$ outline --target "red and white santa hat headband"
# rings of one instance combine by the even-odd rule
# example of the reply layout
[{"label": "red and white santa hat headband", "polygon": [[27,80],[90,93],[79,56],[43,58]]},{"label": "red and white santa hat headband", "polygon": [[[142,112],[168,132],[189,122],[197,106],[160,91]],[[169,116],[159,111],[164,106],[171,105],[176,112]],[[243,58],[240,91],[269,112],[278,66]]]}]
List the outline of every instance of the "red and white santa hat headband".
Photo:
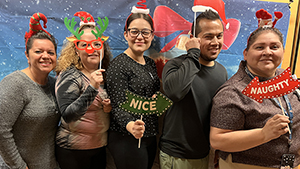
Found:
[{"label": "red and white santa hat headband", "polygon": [[147,9],[147,5],[143,3],[147,2],[145,1],[147,0],[139,0],[139,2],[137,2],[137,5],[140,5],[138,6],[133,6],[131,12],[131,13],[127,18],[125,24],[125,28],[127,31],[127,21],[130,16],[134,13],[138,13],[147,14],[151,19],[154,25],[153,19],[150,15],[150,13],[149,15],[150,11],[151,10]]},{"label": "red and white santa hat headband", "polygon": [[283,15],[282,12],[276,11],[274,12],[275,18],[274,16],[274,21],[272,21],[272,15],[265,10],[263,9],[261,9],[256,12],[256,16],[258,20],[258,27],[273,27],[273,29],[278,20],[282,18]]},{"label": "red and white santa hat headband", "polygon": [[[108,36],[104,36],[103,33],[107,28],[109,21],[107,17],[106,17],[103,19],[102,20],[99,16],[97,22],[100,27],[100,29],[97,27],[94,19],[92,15],[89,13],[85,11],[79,11],[74,14],[74,16],[80,17],[80,26],[85,25],[91,25],[95,26],[96,32],[93,29],[92,32],[95,35],[96,39],[100,38],[104,41],[105,41],[109,38]],[[80,40],[80,37],[84,32],[85,31],[79,32],[79,28],[74,29],[74,28],[77,23],[74,17],[71,20],[66,17],[64,19],[64,23],[66,27],[75,37],[67,37],[66,39],[72,42],[76,40]]]},{"label": "red and white santa hat headband", "polygon": [[78,16],[81,20],[80,22],[80,26],[85,25],[91,25],[96,26],[96,24],[92,15],[89,13],[85,11],[79,11],[75,13],[74,16]]}]

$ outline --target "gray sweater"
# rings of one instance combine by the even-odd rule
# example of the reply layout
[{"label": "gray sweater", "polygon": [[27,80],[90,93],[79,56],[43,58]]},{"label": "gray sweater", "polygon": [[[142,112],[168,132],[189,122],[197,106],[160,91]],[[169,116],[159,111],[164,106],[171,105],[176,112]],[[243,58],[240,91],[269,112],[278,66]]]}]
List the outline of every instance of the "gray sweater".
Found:
[{"label": "gray sweater", "polygon": [[31,169],[51,169],[58,168],[56,163],[54,151],[55,135],[60,117],[55,99],[54,91],[55,79],[52,77],[48,77],[48,82],[46,86],[41,86],[32,81],[27,75],[20,71],[15,71],[3,79],[0,83],[0,154],[8,166],[9,166],[13,169],[23,169],[27,166]]}]

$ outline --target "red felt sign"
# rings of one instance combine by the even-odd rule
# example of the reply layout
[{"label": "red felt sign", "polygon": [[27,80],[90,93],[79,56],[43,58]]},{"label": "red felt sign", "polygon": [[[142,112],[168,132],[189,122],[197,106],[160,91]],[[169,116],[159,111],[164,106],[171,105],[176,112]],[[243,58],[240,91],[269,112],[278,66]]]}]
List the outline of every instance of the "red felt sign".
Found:
[{"label": "red felt sign", "polygon": [[292,92],[297,89],[300,85],[300,80],[294,79],[292,77],[291,73],[290,68],[287,68],[284,72],[277,76],[272,79],[263,82],[259,82],[259,81],[258,77],[255,77],[242,92],[245,95],[261,103],[262,103],[264,98],[265,99],[280,97],[287,94]]}]

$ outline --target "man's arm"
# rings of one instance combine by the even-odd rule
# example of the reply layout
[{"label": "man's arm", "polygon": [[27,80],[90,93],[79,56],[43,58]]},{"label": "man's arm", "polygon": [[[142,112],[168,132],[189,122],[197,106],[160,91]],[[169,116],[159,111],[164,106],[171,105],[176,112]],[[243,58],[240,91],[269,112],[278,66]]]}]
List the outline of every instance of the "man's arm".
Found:
[{"label": "man's arm", "polygon": [[181,59],[177,58],[169,60],[164,67],[162,75],[163,88],[165,93],[171,100],[176,102],[180,100],[189,92],[191,84],[197,73],[199,72],[200,68],[200,64],[198,60],[198,56],[200,55],[200,50],[196,48],[194,48],[189,50],[187,55],[183,56],[179,56],[184,58]]}]

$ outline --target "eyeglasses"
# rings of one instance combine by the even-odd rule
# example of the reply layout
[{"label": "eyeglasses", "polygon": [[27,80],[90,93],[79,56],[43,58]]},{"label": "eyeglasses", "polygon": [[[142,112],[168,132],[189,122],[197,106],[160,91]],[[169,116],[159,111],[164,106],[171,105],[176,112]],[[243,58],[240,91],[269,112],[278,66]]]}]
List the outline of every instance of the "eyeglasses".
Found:
[{"label": "eyeglasses", "polygon": [[141,34],[143,38],[148,38],[152,35],[153,31],[154,30],[145,29],[141,30],[141,31],[135,28],[129,28],[128,31],[129,33],[132,38],[136,38],[137,37]]},{"label": "eyeglasses", "polygon": [[76,40],[74,41],[75,45],[78,50],[85,50],[90,46],[93,48],[91,49],[98,50],[102,49],[103,45],[103,40],[102,42],[101,38],[99,38],[91,41],[80,40]]}]

